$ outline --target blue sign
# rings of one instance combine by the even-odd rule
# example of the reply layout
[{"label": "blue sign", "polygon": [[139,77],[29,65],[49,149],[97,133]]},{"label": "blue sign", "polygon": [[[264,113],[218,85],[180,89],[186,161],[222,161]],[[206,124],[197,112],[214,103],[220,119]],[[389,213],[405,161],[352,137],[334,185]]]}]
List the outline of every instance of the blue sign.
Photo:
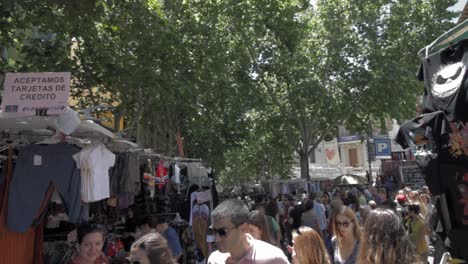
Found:
[{"label": "blue sign", "polygon": [[391,139],[389,138],[374,138],[375,155],[377,159],[390,159],[391,157]]}]

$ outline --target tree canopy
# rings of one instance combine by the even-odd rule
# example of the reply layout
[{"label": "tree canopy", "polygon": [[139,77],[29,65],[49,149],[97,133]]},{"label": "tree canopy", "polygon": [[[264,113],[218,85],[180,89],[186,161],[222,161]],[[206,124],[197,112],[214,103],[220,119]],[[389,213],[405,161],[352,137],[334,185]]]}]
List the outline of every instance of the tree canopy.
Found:
[{"label": "tree canopy", "polygon": [[414,115],[422,87],[414,77],[419,65],[417,51],[453,25],[451,21],[456,14],[446,11],[456,0],[395,1],[391,0],[338,0],[320,1],[298,0],[231,0],[187,1],[141,0],[91,0],[73,1],[43,0],[41,5],[34,1],[1,1],[0,6],[0,47],[9,55],[0,59],[0,72],[31,71],[72,71],[73,96],[79,108],[103,103],[114,104],[113,114],[125,117],[129,135],[137,137],[139,142],[168,155],[175,155],[175,133],[181,131],[187,155],[204,159],[220,172],[225,183],[289,176],[295,152],[300,156],[303,177],[308,177],[308,156],[321,141],[341,125],[360,132],[366,131],[368,123],[390,117],[404,119]]}]

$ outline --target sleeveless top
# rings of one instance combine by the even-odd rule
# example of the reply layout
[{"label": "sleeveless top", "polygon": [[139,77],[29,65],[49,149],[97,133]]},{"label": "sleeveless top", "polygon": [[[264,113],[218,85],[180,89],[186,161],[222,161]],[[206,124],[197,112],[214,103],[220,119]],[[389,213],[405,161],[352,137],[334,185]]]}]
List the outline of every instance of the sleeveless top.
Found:
[{"label": "sleeveless top", "polygon": [[358,239],[351,254],[348,259],[347,259],[343,261],[340,256],[339,254],[339,250],[336,236],[335,235],[332,239],[332,247],[333,251],[332,258],[333,256],[332,263],[335,264],[352,264],[356,263],[356,261],[359,251],[360,242]]}]

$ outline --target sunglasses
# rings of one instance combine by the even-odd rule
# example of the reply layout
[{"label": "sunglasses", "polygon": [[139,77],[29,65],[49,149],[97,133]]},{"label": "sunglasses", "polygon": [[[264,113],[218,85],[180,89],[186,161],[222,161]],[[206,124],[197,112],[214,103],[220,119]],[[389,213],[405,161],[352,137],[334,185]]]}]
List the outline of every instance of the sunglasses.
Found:
[{"label": "sunglasses", "polygon": [[210,227],[210,228],[213,232],[213,233],[217,234],[222,237],[228,236],[227,235],[230,230],[232,230],[238,228],[238,226],[235,226],[231,228],[219,228],[217,229],[213,227]]},{"label": "sunglasses", "polygon": [[126,264],[140,264],[141,262],[137,260],[128,260],[127,258]]},{"label": "sunglasses", "polygon": [[341,226],[345,228],[349,227],[350,225],[353,221],[349,222],[340,222],[336,221],[336,223],[337,227],[341,227]]}]

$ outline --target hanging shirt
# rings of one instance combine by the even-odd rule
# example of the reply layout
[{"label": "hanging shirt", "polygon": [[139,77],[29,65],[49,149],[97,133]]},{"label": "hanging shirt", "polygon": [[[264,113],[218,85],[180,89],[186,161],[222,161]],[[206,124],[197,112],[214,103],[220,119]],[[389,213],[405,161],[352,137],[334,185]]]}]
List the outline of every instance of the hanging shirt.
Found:
[{"label": "hanging shirt", "polygon": [[109,169],[114,165],[116,156],[111,152],[102,144],[87,147],[72,157],[76,160],[77,167],[81,170],[81,197],[83,202],[95,202],[110,197],[110,192]]},{"label": "hanging shirt", "polygon": [[157,163],[156,173],[155,183],[157,187],[158,186],[159,189],[162,190],[165,184],[169,181],[169,177],[167,168],[164,165],[163,161],[159,161],[158,165]]},{"label": "hanging shirt", "polygon": [[423,60],[418,76],[419,80],[424,81],[425,85],[425,90],[423,100],[422,109],[424,113],[429,113],[440,110],[445,112],[449,121],[461,120],[462,121],[468,121],[468,107],[465,106],[468,104],[467,90],[468,86],[467,78],[468,54],[468,41],[464,40],[451,47],[438,52]]},{"label": "hanging shirt", "polygon": [[450,134],[451,130],[450,125],[443,111],[437,111],[437,112],[421,115],[407,122],[401,126],[396,138],[396,142],[404,148],[409,148],[415,158],[418,165],[424,174],[425,180],[432,193],[436,195],[444,192],[448,185],[442,183],[443,179],[439,175],[439,158],[445,152],[450,151]]},{"label": "hanging shirt", "polygon": [[182,182],[180,180],[180,169],[178,165],[176,163],[174,166],[174,183],[178,183]]}]

